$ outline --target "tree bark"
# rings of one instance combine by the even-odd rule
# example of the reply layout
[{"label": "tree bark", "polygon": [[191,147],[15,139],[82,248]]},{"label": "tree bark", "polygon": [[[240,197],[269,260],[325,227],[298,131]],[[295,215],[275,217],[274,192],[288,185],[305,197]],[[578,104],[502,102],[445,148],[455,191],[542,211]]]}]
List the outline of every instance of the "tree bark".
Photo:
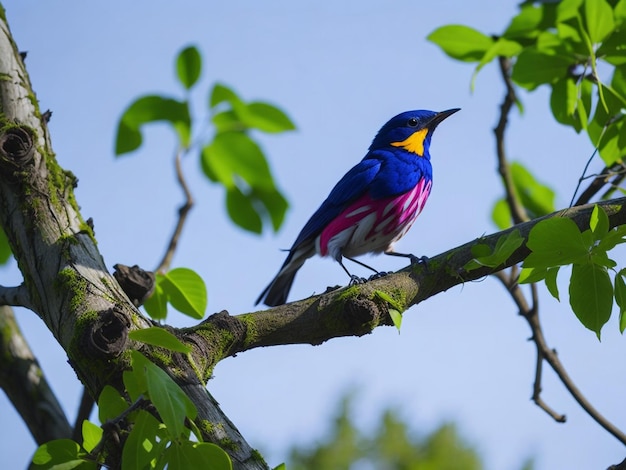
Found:
[{"label": "tree bark", "polygon": [[[130,349],[140,349],[150,357],[150,348],[127,338],[130,330],[152,326],[134,306],[109,272],[97,247],[91,226],[82,219],[73,192],[77,182],[71,172],[62,169],[56,161],[46,126],[46,117],[41,114],[22,59],[13,40],[6,20],[3,16],[0,20],[0,188],[0,224],[4,229],[24,279],[23,285],[15,287],[0,287],[2,303],[29,307],[40,317],[66,352],[70,363],[93,398],[97,398],[104,385],[110,384],[123,393],[121,374],[128,366],[128,356],[123,354]],[[210,422],[217,431],[206,435],[207,442],[223,443],[227,440],[231,444],[225,448],[237,469],[266,469],[267,465],[249,445],[196,378],[189,383],[190,373],[186,378],[164,369],[185,386],[199,411],[198,419]],[[119,460],[106,463],[114,468],[119,467]]]}]

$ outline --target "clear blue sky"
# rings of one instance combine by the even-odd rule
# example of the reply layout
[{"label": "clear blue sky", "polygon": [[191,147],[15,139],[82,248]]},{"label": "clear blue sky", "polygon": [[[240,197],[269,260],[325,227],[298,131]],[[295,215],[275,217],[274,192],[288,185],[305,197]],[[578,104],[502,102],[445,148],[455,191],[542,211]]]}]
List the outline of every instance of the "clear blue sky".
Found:
[{"label": "clear blue sky", "polygon": [[[490,0],[479,3],[454,0],[436,2],[394,1],[305,2],[236,0],[227,2],[151,1],[105,2],[11,0],[4,3],[11,28],[20,49],[28,51],[27,66],[42,109],[52,109],[51,135],[59,163],[79,176],[77,197],[85,217],[93,217],[98,244],[108,266],[118,263],[154,268],[161,256],[182,198],[172,172],[173,140],[164,127],[149,128],[142,151],[119,160],[113,159],[113,138],[119,113],[138,95],[154,92],[181,95],[173,73],[173,57],[190,42],[201,48],[205,62],[201,90],[194,98],[197,114],[204,114],[207,88],[217,80],[231,85],[245,98],[269,100],[283,107],[298,125],[298,132],[261,138],[280,186],[292,203],[284,228],[276,235],[252,236],[232,226],[226,219],[221,189],[208,185],[199,174],[197,157],[184,162],[197,202],[173,265],[193,268],[205,278],[209,289],[209,313],[227,309],[233,314],[253,311],[253,302],[283,261],[283,253],[339,177],[362,157],[376,131],[391,116],[406,109],[463,109],[439,127],[432,143],[434,186],[427,208],[397,249],[431,256],[494,230],[488,213],[501,192],[497,175],[492,132],[503,90],[493,65],[480,72],[474,94],[468,90],[472,67],[452,62],[424,37],[443,24],[466,23],[491,34],[500,32],[517,9],[515,1]],[[478,448],[490,470],[519,467],[525,458],[535,456],[538,470],[561,468],[602,468],[622,460],[626,449],[585,416],[546,367],[543,385],[545,401],[568,416],[568,424],[556,424],[530,401],[536,354],[527,328],[498,282],[488,279],[452,289],[406,312],[400,336],[393,328],[380,328],[364,338],[335,339],[321,346],[290,346],[251,351],[219,364],[208,387],[250,443],[264,452],[272,466],[282,462],[289,444],[311,442],[325,434],[340,394],[349,389],[358,388],[357,422],[370,429],[384,406],[396,406],[417,431],[427,432],[445,420],[456,420],[464,437]],[[566,299],[561,305],[542,292],[541,305],[547,338],[589,399],[621,428],[626,428],[623,400],[624,344],[614,319],[605,328],[601,344],[572,317]],[[524,98],[526,114],[513,116],[508,147],[511,157],[520,160],[557,190],[557,206],[567,206],[577,178],[592,150],[586,138],[552,122],[545,89]],[[33,313],[19,310],[18,319],[71,420],[75,416],[80,387],[61,350]],[[23,468],[35,448],[27,430],[2,394],[0,398],[0,453],[5,468]],[[311,260],[298,275],[290,299],[297,299],[347,281],[342,270],[330,260]],[[403,267],[403,261],[383,257],[367,261],[384,271]],[[0,269],[1,284],[19,283],[16,265]],[[174,325],[190,325],[191,321],[174,314]]]}]

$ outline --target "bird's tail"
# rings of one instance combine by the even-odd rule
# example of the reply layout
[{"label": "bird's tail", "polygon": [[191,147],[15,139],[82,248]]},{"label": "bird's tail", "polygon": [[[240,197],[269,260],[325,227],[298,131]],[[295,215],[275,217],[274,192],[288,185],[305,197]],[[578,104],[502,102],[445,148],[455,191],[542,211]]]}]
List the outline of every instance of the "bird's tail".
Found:
[{"label": "bird's tail", "polygon": [[269,306],[277,306],[286,303],[287,298],[297,272],[307,259],[312,256],[316,252],[312,243],[311,246],[302,246],[291,250],[280,271],[272,281],[263,291],[255,302],[255,306],[262,301]]}]

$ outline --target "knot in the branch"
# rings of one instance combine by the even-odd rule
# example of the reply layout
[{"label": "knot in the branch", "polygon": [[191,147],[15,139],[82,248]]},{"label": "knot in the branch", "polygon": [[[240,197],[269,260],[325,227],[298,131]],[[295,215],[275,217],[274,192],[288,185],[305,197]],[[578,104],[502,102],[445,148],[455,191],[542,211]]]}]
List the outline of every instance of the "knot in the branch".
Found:
[{"label": "knot in the branch", "polygon": [[121,264],[114,265],[115,270],[113,275],[122,289],[133,303],[137,307],[143,304],[146,299],[151,295],[155,287],[155,277],[154,272],[146,271],[136,265],[129,267]]},{"label": "knot in the branch", "polygon": [[118,357],[125,349],[128,342],[128,332],[130,325],[129,320],[122,311],[113,308],[101,312],[98,318],[92,323],[86,336],[88,352],[95,357]]},{"label": "knot in the branch", "polygon": [[33,159],[34,153],[33,135],[28,128],[21,126],[10,127],[5,128],[0,135],[0,154],[1,160],[4,165],[9,165],[13,169],[23,167]]}]

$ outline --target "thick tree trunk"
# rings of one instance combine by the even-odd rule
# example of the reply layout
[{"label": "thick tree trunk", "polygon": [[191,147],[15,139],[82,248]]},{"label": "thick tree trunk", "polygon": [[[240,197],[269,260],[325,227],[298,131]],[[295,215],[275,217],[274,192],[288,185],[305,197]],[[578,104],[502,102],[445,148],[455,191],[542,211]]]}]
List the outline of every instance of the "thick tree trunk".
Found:
[{"label": "thick tree trunk", "polygon": [[[23,62],[4,18],[0,22],[0,143],[0,225],[4,228],[24,279],[23,285],[12,288],[0,287],[0,297],[5,304],[21,305],[31,309],[41,318],[66,352],[73,367],[92,397],[96,397],[106,384],[116,387],[123,393],[121,375],[128,364],[123,353],[130,349],[149,348],[128,338],[128,331],[152,325],[137,310],[108,271],[96,245],[91,226],[82,219],[73,192],[77,178],[57,165],[46,126],[47,116],[41,114]],[[215,431],[204,437],[218,444],[228,441],[230,445],[225,450],[230,454],[236,469],[263,469],[268,467],[250,447],[206,391],[202,382],[190,373],[184,386],[199,410],[198,419],[210,422]],[[120,462],[106,462],[115,468]]]}]

